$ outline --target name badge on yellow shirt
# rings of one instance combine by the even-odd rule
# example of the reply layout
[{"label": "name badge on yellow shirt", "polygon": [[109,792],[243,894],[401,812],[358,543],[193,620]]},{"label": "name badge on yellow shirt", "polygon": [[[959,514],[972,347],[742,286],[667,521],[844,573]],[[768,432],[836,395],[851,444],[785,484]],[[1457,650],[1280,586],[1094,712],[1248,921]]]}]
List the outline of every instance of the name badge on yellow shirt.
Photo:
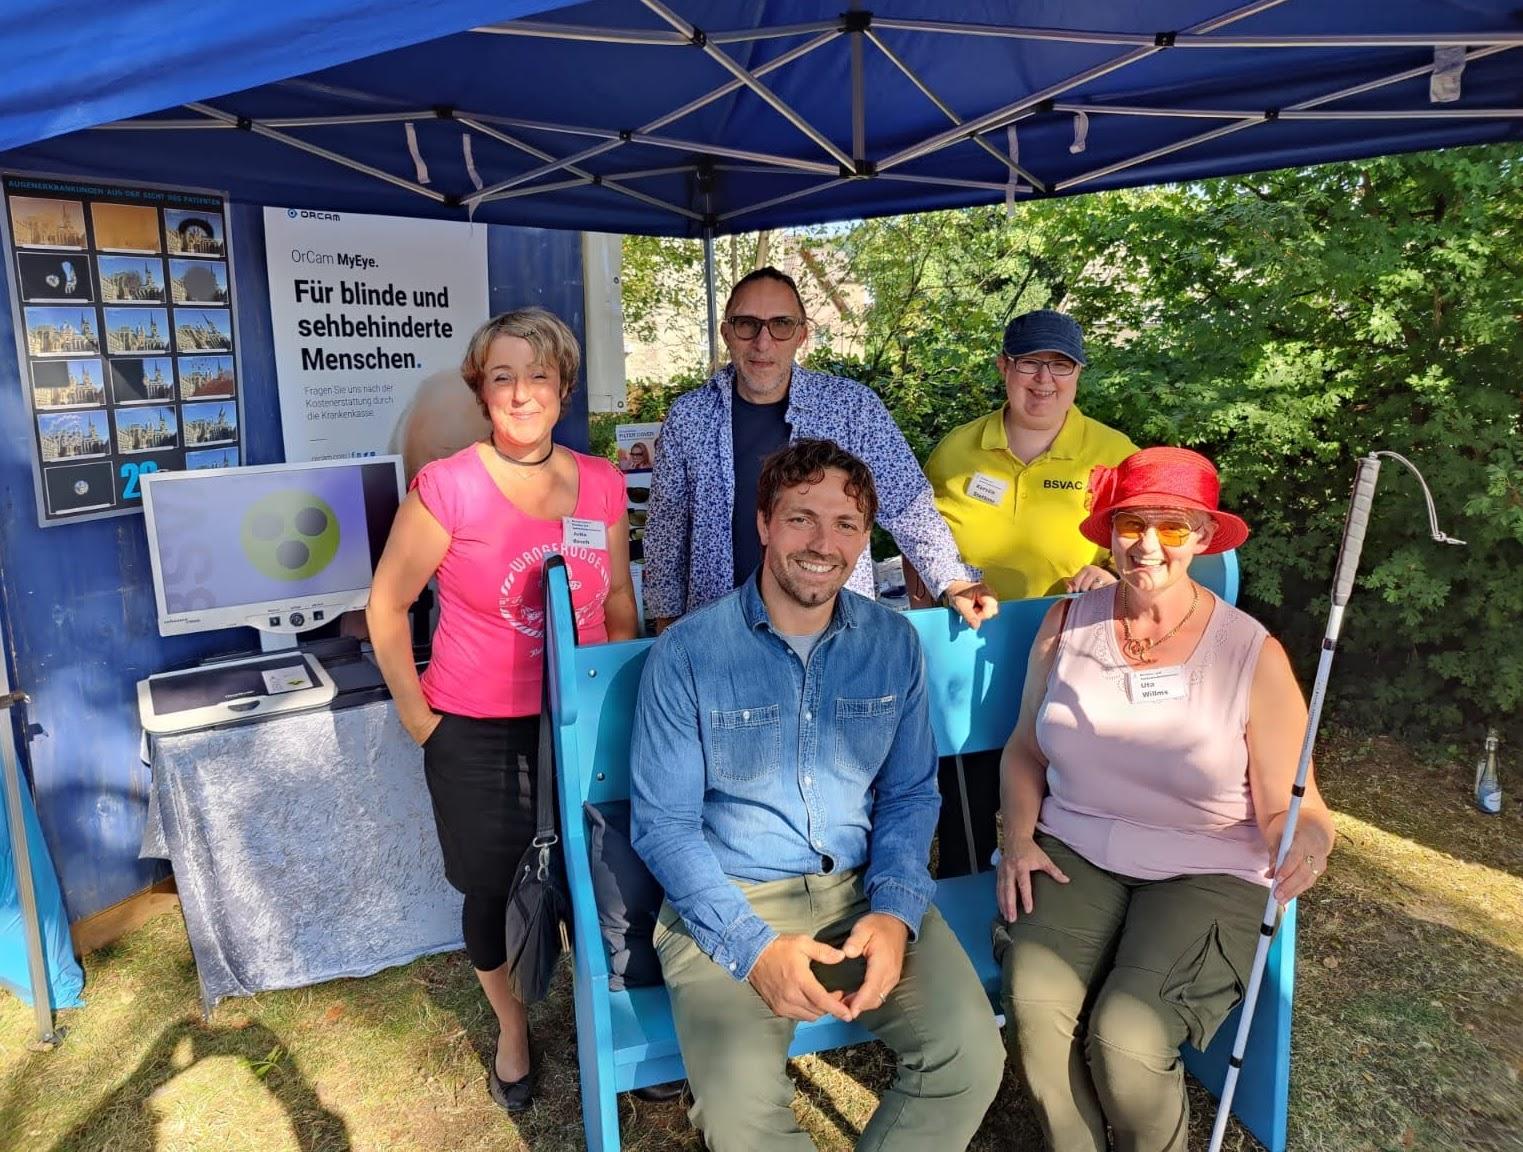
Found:
[{"label": "name badge on yellow shirt", "polygon": [[568,516],[563,518],[563,544],[568,547],[580,547],[595,550],[607,551],[607,527],[602,521],[595,519],[585,519]]},{"label": "name badge on yellow shirt", "polygon": [[967,493],[972,498],[996,507],[1001,505],[1005,493],[1009,486],[1008,482],[982,472],[975,472],[968,482]]},{"label": "name badge on yellow shirt", "polygon": [[1135,703],[1147,703],[1188,698],[1188,686],[1185,670],[1180,666],[1156,669],[1133,670],[1128,673],[1128,698]]}]

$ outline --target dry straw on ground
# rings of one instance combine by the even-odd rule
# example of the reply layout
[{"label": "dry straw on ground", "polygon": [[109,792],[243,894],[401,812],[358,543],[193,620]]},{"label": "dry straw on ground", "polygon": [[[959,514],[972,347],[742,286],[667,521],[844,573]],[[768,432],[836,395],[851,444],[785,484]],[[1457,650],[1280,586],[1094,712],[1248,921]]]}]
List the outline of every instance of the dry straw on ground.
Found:
[{"label": "dry straw on ground", "polygon": [[[87,960],[89,1007],[63,1014],[67,1041],[51,1054],[27,1050],[31,1014],[13,998],[0,996],[0,1148],[12,1152],[409,1152],[429,1149],[564,1152],[582,1147],[570,990],[566,979],[532,1017],[542,1076],[540,1102],[517,1126],[495,1110],[483,1089],[483,1060],[492,1043],[486,1009],[462,954],[435,957],[370,978],[226,1002],[205,1023],[199,1017],[193,965],[179,916],[165,915]],[[1501,817],[1484,817],[1469,806],[1467,765],[1422,762],[1392,742],[1333,740],[1321,766],[1324,788],[1338,809],[1343,842],[1325,882],[1304,900],[1293,1048],[1291,1147],[1295,1152],[1404,1152],[1408,1149],[1520,1152],[1523,1148],[1523,799],[1515,786]],[[892,1070],[888,1052],[875,1046],[795,1061],[796,1111],[824,1150],[848,1150]],[[631,1152],[699,1148],[681,1107],[624,1099],[625,1147]],[[1018,1085],[1008,1078],[973,1147],[981,1152],[1040,1147]],[[1212,1113],[1208,1096],[1192,1087],[1193,1148],[1204,1149]],[[1228,1150],[1259,1147],[1234,1127]]]}]

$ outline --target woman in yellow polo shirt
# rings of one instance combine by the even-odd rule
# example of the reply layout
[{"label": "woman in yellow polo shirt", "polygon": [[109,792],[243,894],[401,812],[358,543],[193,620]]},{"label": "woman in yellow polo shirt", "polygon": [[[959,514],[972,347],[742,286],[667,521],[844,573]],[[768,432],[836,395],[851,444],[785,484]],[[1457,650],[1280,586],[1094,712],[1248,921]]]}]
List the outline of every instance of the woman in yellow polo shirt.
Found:
[{"label": "woman in yellow polo shirt", "polygon": [[[925,467],[937,505],[965,562],[982,569],[985,582],[1001,601],[1087,590],[1116,580],[1108,568],[1109,554],[1081,535],[1090,470],[1097,465],[1113,466],[1138,449],[1124,434],[1084,415],[1073,403],[1085,360],[1082,329],[1070,316],[1041,309],[1018,316],[1008,323],[997,364],[1006,388],[1006,403],[1000,409],[951,431],[932,452]],[[981,828],[967,814],[992,813],[999,808],[998,752],[963,756],[960,773],[953,757],[943,762],[940,781],[943,803],[939,830],[939,875],[959,875],[986,867],[996,843],[992,818]],[[905,568],[913,606],[931,603],[914,572]]]}]

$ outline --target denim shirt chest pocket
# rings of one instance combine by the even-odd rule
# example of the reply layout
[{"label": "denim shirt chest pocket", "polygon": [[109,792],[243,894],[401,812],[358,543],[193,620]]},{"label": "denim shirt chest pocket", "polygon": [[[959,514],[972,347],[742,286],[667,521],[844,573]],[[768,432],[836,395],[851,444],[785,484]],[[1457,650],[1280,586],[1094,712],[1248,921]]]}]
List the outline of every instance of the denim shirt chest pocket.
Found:
[{"label": "denim shirt chest pocket", "polygon": [[837,698],[834,713],[834,763],[837,769],[872,776],[880,769],[890,750],[897,727],[898,713],[898,698],[895,694],[865,698]]},{"label": "denim shirt chest pocket", "polygon": [[749,708],[709,711],[713,742],[712,770],[718,779],[735,782],[754,781],[776,773],[780,769],[782,746],[780,709],[777,704]]}]

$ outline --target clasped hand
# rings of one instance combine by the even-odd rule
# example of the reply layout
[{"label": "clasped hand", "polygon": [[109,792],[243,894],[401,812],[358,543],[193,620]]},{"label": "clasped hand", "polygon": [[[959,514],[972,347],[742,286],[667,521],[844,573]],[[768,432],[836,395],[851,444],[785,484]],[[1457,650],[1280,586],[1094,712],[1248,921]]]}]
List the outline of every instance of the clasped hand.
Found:
[{"label": "clasped hand", "polygon": [[[884,913],[869,913],[860,918],[841,947],[833,947],[804,934],[782,934],[767,945],[754,964],[747,979],[776,1016],[809,1022],[827,1014],[848,1022],[881,1006],[900,979],[909,929],[901,920]],[[810,964],[834,965],[857,957],[867,960],[863,983],[851,993],[827,989],[814,974]]]},{"label": "clasped hand", "polygon": [[969,626],[976,630],[986,620],[991,619],[999,613],[999,603],[997,598],[984,582],[954,581],[946,586],[943,594],[947,604],[955,610]]}]

